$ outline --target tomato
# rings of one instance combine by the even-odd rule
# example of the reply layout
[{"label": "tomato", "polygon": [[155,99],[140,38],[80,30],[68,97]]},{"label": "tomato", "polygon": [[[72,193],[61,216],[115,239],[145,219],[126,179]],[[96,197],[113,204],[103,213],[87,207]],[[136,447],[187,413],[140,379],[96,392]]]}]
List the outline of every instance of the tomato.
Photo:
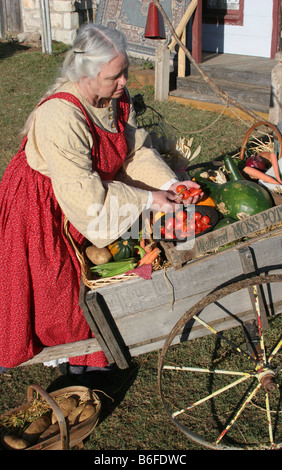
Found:
[{"label": "tomato", "polygon": [[170,217],[166,222],[165,227],[167,231],[172,232],[175,226],[175,219],[174,217]]},{"label": "tomato", "polygon": [[176,235],[172,232],[166,232],[165,237],[167,239],[175,239],[176,237]]},{"label": "tomato", "polygon": [[161,236],[165,236],[165,230],[166,232],[165,226],[161,226],[160,228],[160,232]]},{"label": "tomato", "polygon": [[202,216],[201,216],[200,212],[195,212],[194,215],[194,220],[200,220]]},{"label": "tomato", "polygon": [[187,226],[188,230],[193,231],[195,230],[195,222],[194,220],[190,220],[187,222]]},{"label": "tomato", "polygon": [[178,211],[177,213],[176,211],[175,219],[178,221],[185,221],[187,218],[187,212],[185,211]]},{"label": "tomato", "polygon": [[193,197],[201,194],[202,190],[201,188],[190,188],[189,193],[190,191],[190,196]]},{"label": "tomato", "polygon": [[203,224],[202,222],[201,226],[201,230],[202,232],[208,229],[210,226],[209,224]]},{"label": "tomato", "polygon": [[185,222],[181,220],[177,220],[179,221],[176,221],[175,226],[175,231],[183,231],[185,227],[185,226],[187,227],[185,223]]},{"label": "tomato", "polygon": [[210,217],[207,215],[203,215],[201,219],[202,223],[205,224],[209,224],[210,222]]},{"label": "tomato", "polygon": [[178,185],[176,188],[176,191],[178,194],[187,189],[185,185],[180,185],[182,184]]},{"label": "tomato", "polygon": [[195,223],[195,228],[196,230],[200,230],[201,232],[201,229],[202,225],[200,220],[196,220]]},{"label": "tomato", "polygon": [[178,238],[188,238],[191,234],[192,233],[185,231],[183,231],[178,234]]},{"label": "tomato", "polygon": [[189,198],[190,196],[190,190],[186,189],[188,190],[185,190],[181,193],[183,201],[184,200],[185,200]]}]

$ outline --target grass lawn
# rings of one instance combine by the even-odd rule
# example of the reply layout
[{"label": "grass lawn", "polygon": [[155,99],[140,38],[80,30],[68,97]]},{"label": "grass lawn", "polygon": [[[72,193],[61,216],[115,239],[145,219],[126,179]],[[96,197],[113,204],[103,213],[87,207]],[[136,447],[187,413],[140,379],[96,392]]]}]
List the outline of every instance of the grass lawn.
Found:
[{"label": "grass lawn", "polygon": [[[157,371],[158,351],[134,359],[132,367],[124,371],[116,371],[114,380],[101,388],[97,386],[103,404],[101,422],[95,431],[84,444],[84,448],[88,450],[171,450],[184,451],[198,448],[168,422],[168,418],[162,406],[157,387]],[[43,55],[40,49],[23,47],[12,43],[0,43],[0,62],[1,66],[0,97],[1,110],[0,117],[0,179],[9,161],[18,149],[20,143],[18,134],[26,118],[44,92],[56,77],[58,68],[62,62],[66,48],[61,44],[54,44],[54,51],[52,55]],[[218,115],[211,112],[198,110],[173,102],[155,103],[153,87],[148,86],[142,87],[137,84],[134,76],[130,71],[129,80],[129,88],[132,95],[142,92],[146,104],[151,106],[165,118],[168,131],[184,137],[193,138],[193,150],[201,144],[201,153],[193,163],[215,160],[224,154],[239,149],[251,122],[244,123],[240,119],[221,116],[218,120]],[[37,365],[30,367],[13,369],[6,374],[0,375],[0,414],[26,401],[26,389],[29,384],[36,383],[51,391],[55,389],[72,383],[71,379],[62,376],[58,368],[52,368]]]}]

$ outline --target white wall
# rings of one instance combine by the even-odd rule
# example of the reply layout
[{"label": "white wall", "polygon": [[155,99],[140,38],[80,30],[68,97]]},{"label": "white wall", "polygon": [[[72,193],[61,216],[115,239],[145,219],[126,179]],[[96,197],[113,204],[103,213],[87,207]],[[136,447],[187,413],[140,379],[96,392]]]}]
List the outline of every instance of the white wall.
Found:
[{"label": "white wall", "polygon": [[202,41],[202,51],[218,52],[265,57],[270,58],[271,54],[272,17],[273,4],[273,0],[244,0],[244,17],[242,26],[226,25],[221,25],[203,24]]}]

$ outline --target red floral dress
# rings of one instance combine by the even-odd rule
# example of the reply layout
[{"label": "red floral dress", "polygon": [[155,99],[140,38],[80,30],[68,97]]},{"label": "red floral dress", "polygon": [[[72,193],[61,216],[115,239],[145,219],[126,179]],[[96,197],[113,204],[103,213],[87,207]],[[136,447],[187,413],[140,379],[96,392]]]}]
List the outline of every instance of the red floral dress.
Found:
[{"label": "red floral dress", "polygon": [[[12,159],[5,172],[0,185],[0,221],[1,227],[0,238],[1,254],[0,277],[1,286],[0,301],[0,367],[8,368],[17,366],[33,357],[45,347],[73,342],[94,337],[79,306],[80,266],[73,249],[64,232],[64,215],[55,197],[51,179],[32,169],[27,163],[25,152],[26,137],[22,143],[18,153]],[[84,114],[93,136],[94,145],[92,151],[93,170],[98,172],[102,180],[111,180],[121,166],[126,156],[127,149],[124,131],[129,112],[129,102],[125,93],[118,103],[118,133],[113,133],[101,130],[90,119],[86,111],[76,97],[68,93],[58,93],[46,99],[60,98],[70,101],[79,107]],[[74,365],[104,367],[108,362],[103,351],[70,359],[69,362]],[[78,245],[83,244],[84,238],[70,223],[70,233]]]}]

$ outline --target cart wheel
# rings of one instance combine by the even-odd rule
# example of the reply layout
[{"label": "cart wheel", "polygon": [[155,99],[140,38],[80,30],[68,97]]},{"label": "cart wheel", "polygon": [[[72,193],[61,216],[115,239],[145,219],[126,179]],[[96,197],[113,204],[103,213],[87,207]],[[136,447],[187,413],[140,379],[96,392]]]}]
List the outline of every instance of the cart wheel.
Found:
[{"label": "cart wheel", "polygon": [[[282,341],[281,332],[282,314],[281,289],[282,275],[270,275],[249,277],[224,287],[206,296],[182,316],[168,336],[161,352],[158,367],[158,377],[159,389],[164,407],[173,423],[190,439],[199,445],[218,450],[233,449],[280,449],[282,445],[282,370]],[[267,328],[262,327],[263,308],[267,318]],[[217,331],[217,323],[222,328],[222,323],[226,324],[223,331]],[[219,322],[220,314],[225,320]]]}]

